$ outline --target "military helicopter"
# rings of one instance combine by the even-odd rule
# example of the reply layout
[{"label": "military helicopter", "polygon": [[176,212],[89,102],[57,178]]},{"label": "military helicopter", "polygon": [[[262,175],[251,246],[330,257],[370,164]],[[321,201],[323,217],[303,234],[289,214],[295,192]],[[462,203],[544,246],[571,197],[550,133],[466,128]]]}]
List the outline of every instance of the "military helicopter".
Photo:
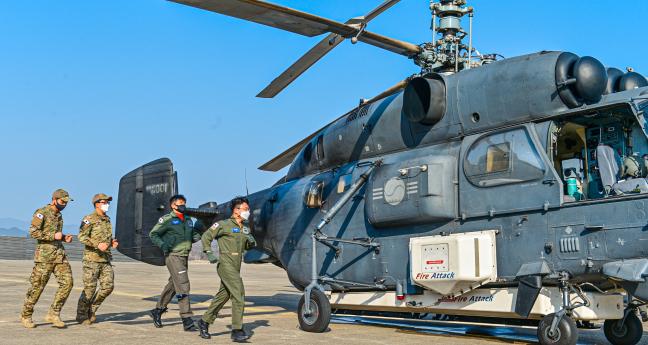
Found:
[{"label": "military helicopter", "polygon": [[[575,321],[604,320],[604,334],[612,344],[637,344],[643,333],[637,310],[648,302],[648,180],[648,124],[644,115],[648,104],[648,80],[637,72],[607,68],[595,58],[550,50],[501,60],[496,54],[480,54],[472,45],[472,8],[463,0],[443,0],[430,2],[434,41],[416,45],[367,31],[368,23],[399,1],[387,0],[365,16],[339,22],[259,0],[174,0],[175,2],[309,36],[327,35],[257,96],[273,97],[342,41],[363,42],[410,58],[422,70],[373,98],[363,102],[260,167],[273,172],[290,165],[287,174],[272,187],[249,195],[252,207],[251,228],[259,244],[244,255],[247,263],[273,263],[285,269],[293,285],[304,292],[297,309],[300,328],[310,332],[326,331],[332,312],[426,313],[512,319],[539,320],[537,334],[541,344],[576,344],[578,333]],[[151,244],[147,233],[161,214],[168,212],[167,199],[179,189],[171,160],[159,159],[127,173],[120,181],[116,233],[122,253],[147,263],[162,265],[162,252]],[[187,211],[202,228],[229,216],[227,203],[209,202]],[[466,15],[471,23],[468,32],[460,25]]]}]

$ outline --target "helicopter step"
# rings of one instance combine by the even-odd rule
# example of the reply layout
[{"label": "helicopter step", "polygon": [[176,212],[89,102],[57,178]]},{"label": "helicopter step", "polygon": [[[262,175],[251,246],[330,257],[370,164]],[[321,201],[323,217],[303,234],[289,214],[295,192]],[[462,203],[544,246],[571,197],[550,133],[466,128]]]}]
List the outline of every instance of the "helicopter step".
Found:
[{"label": "helicopter step", "polygon": [[534,320],[539,320],[537,335],[540,344],[576,344],[578,337],[577,321],[605,321],[605,336],[613,344],[636,344],[641,337],[642,331],[641,323],[637,317],[635,308],[624,306],[624,295],[620,293],[610,293],[590,292],[570,293],[568,297],[572,305],[579,305],[567,315],[564,305],[564,294],[559,287],[543,287],[540,292],[527,318],[517,314],[515,308],[518,292],[518,287],[505,287],[503,288],[478,288],[461,295],[450,297],[429,290],[417,295],[404,295],[394,291],[384,292],[326,292],[331,310],[339,310],[369,312],[383,312],[414,315],[431,314],[487,318]]},{"label": "helicopter step", "polygon": [[[523,318],[515,310],[515,303],[518,292],[518,287],[506,287],[504,288],[480,288],[459,296],[449,297],[427,290],[417,295],[398,295],[396,291],[376,292],[326,292],[327,296],[333,309],[386,311],[409,313],[424,313],[505,318]],[[616,320],[624,318],[624,296],[619,293],[604,294],[597,292],[583,292],[587,299],[591,302],[589,306],[583,306],[572,310],[572,319],[581,321]],[[534,305],[528,318],[533,319],[540,319],[545,316],[560,311],[562,307],[562,293],[558,287],[543,287]],[[571,293],[570,298],[572,302],[582,301],[579,294]]]}]

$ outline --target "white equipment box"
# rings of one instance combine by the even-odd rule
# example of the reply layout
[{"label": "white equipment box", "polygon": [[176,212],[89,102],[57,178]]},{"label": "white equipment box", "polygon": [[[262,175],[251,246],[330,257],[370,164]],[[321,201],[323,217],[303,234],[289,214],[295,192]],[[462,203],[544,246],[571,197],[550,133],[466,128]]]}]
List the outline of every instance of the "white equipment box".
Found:
[{"label": "white equipment box", "polygon": [[418,285],[446,296],[455,296],[463,294],[484,284],[495,281],[497,277],[496,246],[496,238],[497,230],[489,230],[476,232],[453,234],[445,236],[434,236],[410,238],[410,256],[412,281]]}]

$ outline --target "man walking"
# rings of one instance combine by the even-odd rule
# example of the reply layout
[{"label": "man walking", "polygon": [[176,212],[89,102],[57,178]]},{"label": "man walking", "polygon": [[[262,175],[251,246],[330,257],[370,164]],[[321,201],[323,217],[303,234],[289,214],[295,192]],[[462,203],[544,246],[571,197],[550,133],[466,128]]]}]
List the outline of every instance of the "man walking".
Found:
[{"label": "man walking", "polygon": [[113,197],[101,193],[95,195],[92,200],[95,209],[94,212],[84,217],[80,226],[79,241],[85,245],[83,257],[83,280],[84,288],[78,301],[76,321],[87,326],[96,321],[96,312],[100,305],[113,290],[114,286],[114,274],[112,264],[111,248],[117,248],[118,243],[112,236],[112,227],[110,219],[107,214]]},{"label": "man walking", "polygon": [[35,328],[32,318],[34,307],[41,295],[52,273],[54,274],[59,285],[53,301],[45,320],[52,323],[56,328],[65,328],[65,323],[60,320],[60,312],[70,293],[73,285],[72,272],[62,242],[70,243],[73,236],[62,234],[63,220],[61,213],[71,199],[66,191],[58,188],[53,194],[49,204],[35,211],[31,223],[29,231],[31,237],[37,240],[34,258],[35,264],[30,277],[30,286],[27,292],[21,314],[21,322],[25,328]]},{"label": "man walking", "polygon": [[184,214],[186,199],[183,195],[174,195],[169,201],[172,211],[159,219],[158,223],[152,229],[149,236],[153,244],[161,248],[165,256],[165,263],[170,275],[169,281],[163,290],[157,303],[156,308],[150,311],[155,327],[162,328],[161,315],[167,310],[167,306],[175,295],[177,299],[184,330],[189,331],[196,331],[197,329],[192,318],[193,314],[190,305],[189,295],[190,291],[190,283],[188,273],[188,256],[193,242],[197,242],[200,238],[200,234],[194,229],[191,219]]},{"label": "man walking", "polygon": [[[232,300],[232,326],[231,339],[237,342],[243,342],[250,338],[243,328],[242,320],[244,309],[244,288],[240,273],[242,258],[245,251],[257,245],[250,232],[248,221],[250,214],[249,201],[243,197],[236,197],[230,204],[232,212],[231,218],[214,223],[202,236],[203,249],[211,263],[218,263],[217,270],[221,280],[220,288],[202,318],[198,322],[201,337],[208,340],[211,336],[208,329],[215,320],[218,313],[228,300]],[[216,257],[211,250],[211,242],[217,238],[220,256]]]}]

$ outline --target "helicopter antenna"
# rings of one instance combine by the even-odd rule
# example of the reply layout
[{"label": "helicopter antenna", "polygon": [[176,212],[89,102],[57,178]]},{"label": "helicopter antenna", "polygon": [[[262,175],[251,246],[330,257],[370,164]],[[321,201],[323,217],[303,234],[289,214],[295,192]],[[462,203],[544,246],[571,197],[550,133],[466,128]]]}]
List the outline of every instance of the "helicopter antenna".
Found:
[{"label": "helicopter antenna", "polygon": [[250,196],[249,195],[248,183],[247,176],[247,168],[245,168],[244,171],[245,186],[246,192],[246,197]]}]

